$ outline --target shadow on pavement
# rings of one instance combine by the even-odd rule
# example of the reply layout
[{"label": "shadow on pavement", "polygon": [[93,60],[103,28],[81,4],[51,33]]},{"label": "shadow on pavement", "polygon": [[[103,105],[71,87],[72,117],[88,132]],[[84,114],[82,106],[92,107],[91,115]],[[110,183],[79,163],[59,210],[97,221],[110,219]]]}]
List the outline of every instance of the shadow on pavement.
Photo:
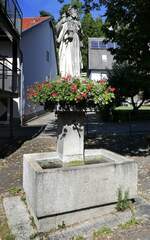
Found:
[{"label": "shadow on pavement", "polygon": [[116,135],[106,136],[107,135],[102,135],[98,137],[89,137],[85,139],[85,148],[89,149],[90,148],[94,148],[92,149],[99,148],[104,148],[115,152],[123,155],[136,156],[145,156],[150,155],[150,136],[148,135],[134,135],[130,136],[124,135],[120,136]]},{"label": "shadow on pavement", "polygon": [[0,129],[0,158],[4,158],[10,155],[14,152],[19,148],[20,148],[22,144],[26,141],[36,137],[37,136],[42,132],[45,126],[39,127],[41,126],[31,126],[33,127],[27,126],[28,127],[24,126],[26,127],[15,127],[13,130],[13,138],[10,138],[9,135],[9,129],[7,128]]}]

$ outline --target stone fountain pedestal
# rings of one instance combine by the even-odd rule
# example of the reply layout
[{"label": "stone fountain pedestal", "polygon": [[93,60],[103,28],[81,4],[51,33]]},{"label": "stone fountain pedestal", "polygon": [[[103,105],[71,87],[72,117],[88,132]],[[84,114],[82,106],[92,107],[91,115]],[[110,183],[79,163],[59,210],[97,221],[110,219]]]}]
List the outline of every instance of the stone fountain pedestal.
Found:
[{"label": "stone fountain pedestal", "polygon": [[29,209],[34,217],[37,226],[39,231],[45,232],[58,227],[60,225],[65,224],[66,226],[100,216],[103,211],[107,211],[107,207],[103,207],[117,202],[117,195],[119,187],[123,192],[128,191],[130,199],[134,199],[137,195],[137,165],[134,161],[112,152],[103,149],[91,150],[84,150],[84,131],[83,122],[84,116],[79,114],[74,115],[74,113],[68,114],[64,118],[62,114],[58,115],[58,123],[59,121],[57,152],[28,154],[24,155],[23,172],[23,185]]}]

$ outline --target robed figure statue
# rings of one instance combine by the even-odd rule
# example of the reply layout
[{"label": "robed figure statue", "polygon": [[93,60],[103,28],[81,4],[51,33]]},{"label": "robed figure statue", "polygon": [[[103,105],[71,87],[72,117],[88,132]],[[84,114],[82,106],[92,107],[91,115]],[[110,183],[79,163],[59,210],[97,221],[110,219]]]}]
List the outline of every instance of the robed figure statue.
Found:
[{"label": "robed figure statue", "polygon": [[78,11],[75,7],[70,7],[67,12],[66,14],[63,14],[61,20],[58,22],[56,27],[58,36],[57,41],[59,44],[59,69],[61,77],[71,76],[72,77],[80,77],[80,71],[82,67],[82,59],[80,50],[81,42],[80,40],[81,36],[81,24],[79,20],[79,16]]}]

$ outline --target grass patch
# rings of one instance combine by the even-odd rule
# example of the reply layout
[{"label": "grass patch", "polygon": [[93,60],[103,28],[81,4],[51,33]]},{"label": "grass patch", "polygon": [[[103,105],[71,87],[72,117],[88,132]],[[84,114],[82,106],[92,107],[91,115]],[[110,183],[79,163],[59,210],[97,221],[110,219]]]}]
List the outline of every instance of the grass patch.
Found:
[{"label": "grass patch", "polygon": [[8,188],[9,193],[14,196],[19,195],[17,194],[21,193],[22,189],[18,187],[13,187],[9,189]]},{"label": "grass patch", "polygon": [[140,223],[140,221],[139,221],[134,217],[133,216],[130,220],[123,224],[120,224],[119,227],[124,230],[125,229],[127,229],[133,226],[141,224]]},{"label": "grass patch", "polygon": [[75,236],[70,240],[86,240],[83,236],[79,235],[80,236]]},{"label": "grass patch", "polygon": [[113,111],[113,121],[116,122],[122,122],[139,121],[144,121],[142,120],[148,121],[150,118],[150,106],[143,106],[139,109],[137,110],[139,111],[133,111],[133,109],[130,105],[129,107],[127,106],[120,106],[116,108]]},{"label": "grass patch", "polygon": [[[131,106],[118,106],[120,107],[116,107],[115,110],[133,110],[133,107]],[[149,106],[144,105],[140,107],[139,110],[150,110],[150,106]]]},{"label": "grass patch", "polygon": [[97,240],[98,237],[104,237],[112,234],[112,232],[111,228],[104,226],[103,227],[95,231],[94,230],[93,236],[93,240]]}]

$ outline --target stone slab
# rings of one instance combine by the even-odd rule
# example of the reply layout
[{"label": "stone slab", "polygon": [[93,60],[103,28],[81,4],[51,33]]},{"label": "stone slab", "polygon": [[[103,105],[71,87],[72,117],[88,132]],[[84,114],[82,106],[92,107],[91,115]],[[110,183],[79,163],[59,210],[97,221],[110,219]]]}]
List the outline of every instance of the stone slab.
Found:
[{"label": "stone slab", "polygon": [[[44,161],[51,153],[35,155],[29,154],[24,156],[24,162],[23,185],[28,202],[37,218],[49,217],[55,215],[62,214],[93,207],[116,202],[118,189],[121,188],[123,192],[128,191],[131,199],[137,197],[137,166],[134,160],[131,160],[122,156],[106,150],[101,149],[99,150],[89,150],[85,151],[85,158],[91,157],[94,159],[98,157],[102,157],[107,161],[99,164],[94,164],[72,167],[67,167],[48,169],[44,169],[40,166],[39,161]],[[58,161],[56,153],[52,153],[50,160],[53,158]]]},{"label": "stone slab", "polygon": [[95,219],[103,217],[108,214],[114,213],[115,211],[115,204],[110,204],[112,205],[105,206],[101,206],[84,210],[77,211],[69,213],[62,214],[44,218],[38,218],[34,216],[37,227],[39,232],[47,232],[50,230],[54,230],[59,228],[60,225],[61,227],[63,223],[67,227],[75,224],[81,224],[87,221],[92,221],[92,219]]},{"label": "stone slab", "polygon": [[[69,240],[76,236],[83,236],[86,240],[90,240],[93,239],[93,234],[94,230],[97,230],[105,226],[107,226],[112,229],[118,227],[119,224],[123,224],[130,220],[132,216],[131,212],[127,210],[123,212],[111,212],[107,214],[103,215],[102,215],[98,218],[91,219],[93,218],[91,218],[87,221],[86,222],[75,225],[60,231],[55,231],[55,233],[49,234],[49,236],[48,240]],[[143,198],[137,198],[135,204],[136,210],[135,215],[136,219],[142,220],[142,222],[148,221],[147,220],[148,214],[150,210],[150,203],[146,202]],[[137,239],[144,240],[148,240],[150,239],[149,235],[149,231],[148,231],[144,233],[138,231],[135,237],[131,236],[130,240]]]},{"label": "stone slab", "polygon": [[[8,198],[4,198],[3,202],[6,215],[8,220],[8,224],[11,230],[13,235],[14,235],[16,240],[29,240],[31,236],[35,235],[37,232],[37,230],[33,228],[30,217],[29,213],[26,206],[22,200],[21,201],[20,197],[12,197]],[[34,238],[37,240],[38,240],[38,238]]]}]

